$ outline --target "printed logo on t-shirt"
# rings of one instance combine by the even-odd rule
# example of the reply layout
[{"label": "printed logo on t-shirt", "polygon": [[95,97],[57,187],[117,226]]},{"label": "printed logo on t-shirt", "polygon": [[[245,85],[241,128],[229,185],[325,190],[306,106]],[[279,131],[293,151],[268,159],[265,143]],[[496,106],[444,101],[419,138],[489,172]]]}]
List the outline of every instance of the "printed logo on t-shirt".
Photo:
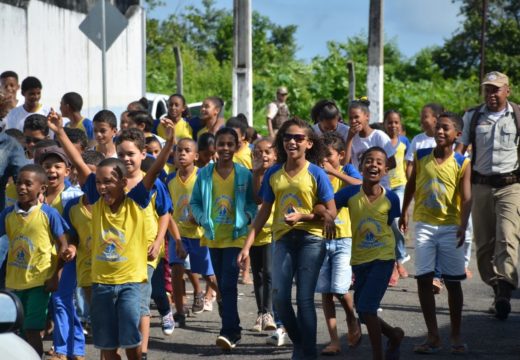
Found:
[{"label": "printed logo on t-shirt", "polygon": [[290,214],[296,212],[296,208],[301,207],[302,207],[302,202],[300,198],[296,195],[291,193],[292,194],[285,194],[282,198],[280,203],[282,211],[280,213],[282,217],[287,214]]},{"label": "printed logo on t-shirt", "polygon": [[222,195],[217,197],[215,202],[216,206],[217,213],[216,214],[215,223],[222,224],[232,224],[233,222],[232,216],[233,202],[232,198],[226,195]]},{"label": "printed logo on t-shirt", "polygon": [[381,224],[369,217],[362,220],[359,224],[357,229],[360,236],[361,241],[358,245],[358,248],[365,249],[372,249],[384,246],[384,243],[377,241],[377,235],[381,233],[382,229]]},{"label": "printed logo on t-shirt", "polygon": [[424,203],[424,206],[431,209],[438,209],[443,210],[447,207],[441,200],[442,195],[446,193],[446,186],[436,178],[432,178],[426,185],[425,188],[428,193],[426,196]]},{"label": "printed logo on t-shirt", "polygon": [[102,253],[96,256],[97,259],[101,261],[112,262],[120,262],[128,260],[126,257],[120,256],[126,242],[125,235],[120,231],[111,227],[110,229],[103,232],[101,245]]},{"label": "printed logo on t-shirt", "polygon": [[180,215],[179,220],[181,222],[185,222],[189,220],[190,210],[189,201],[190,203],[190,197],[188,194],[184,194],[179,197],[176,206],[180,211]]},{"label": "printed logo on t-shirt", "polygon": [[31,252],[34,248],[31,239],[27,237],[22,235],[14,238],[13,244],[14,244],[11,250],[14,255],[14,260],[8,263],[9,266],[15,267],[27,270],[31,270],[35,267],[29,265],[29,261]]}]

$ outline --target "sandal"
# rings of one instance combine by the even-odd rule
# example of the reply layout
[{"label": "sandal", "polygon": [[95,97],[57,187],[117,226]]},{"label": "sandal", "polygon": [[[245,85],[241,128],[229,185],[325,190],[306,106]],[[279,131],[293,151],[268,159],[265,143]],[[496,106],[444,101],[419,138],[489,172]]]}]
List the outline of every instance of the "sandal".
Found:
[{"label": "sandal", "polygon": [[321,352],[321,355],[328,356],[335,356],[340,354],[341,353],[341,349],[332,344],[328,344]]},{"label": "sandal", "polygon": [[468,350],[468,348],[467,344],[459,344],[457,345],[451,345],[451,354],[456,355],[463,355],[467,354]]},{"label": "sandal", "polygon": [[413,352],[417,354],[434,354],[438,353],[441,349],[441,346],[436,346],[431,344],[425,343],[422,344],[414,346]]}]

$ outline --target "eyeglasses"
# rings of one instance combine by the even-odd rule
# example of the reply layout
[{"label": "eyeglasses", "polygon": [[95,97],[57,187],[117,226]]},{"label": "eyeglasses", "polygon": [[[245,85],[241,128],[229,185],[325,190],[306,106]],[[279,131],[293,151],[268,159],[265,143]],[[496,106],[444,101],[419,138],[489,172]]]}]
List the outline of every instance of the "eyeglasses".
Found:
[{"label": "eyeglasses", "polygon": [[25,141],[27,144],[30,143],[36,144],[42,140],[42,139],[37,138],[28,136],[26,136],[25,139]]},{"label": "eyeglasses", "polygon": [[283,140],[284,142],[288,142],[292,140],[295,140],[295,142],[300,143],[306,140],[307,136],[303,134],[289,134],[287,133],[283,135]]}]

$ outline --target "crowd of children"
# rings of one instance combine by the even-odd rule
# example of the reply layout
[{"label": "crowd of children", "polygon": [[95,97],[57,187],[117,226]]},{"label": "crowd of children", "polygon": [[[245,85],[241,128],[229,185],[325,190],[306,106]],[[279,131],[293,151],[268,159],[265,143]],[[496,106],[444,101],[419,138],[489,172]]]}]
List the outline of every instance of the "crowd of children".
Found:
[{"label": "crowd of children", "polygon": [[[171,335],[175,327],[185,327],[187,314],[211,311],[215,300],[222,323],[216,346],[231,351],[241,339],[242,330],[238,307],[238,282],[248,283],[251,270],[257,309],[251,331],[274,331],[268,342],[280,345],[292,342],[294,360],[317,358],[315,293],[320,293],[330,342],[320,353],[334,356],[342,351],[337,328],[335,298],[346,313],[349,347],[356,347],[361,339],[361,323],[366,326],[375,359],[399,359],[403,328],[391,326],[377,315],[386,289],[409,275],[404,265],[409,259],[403,238],[409,222],[409,210],[415,198],[415,264],[419,298],[428,332],[425,341],[414,348],[415,353],[436,353],[441,347],[435,312],[434,290],[447,286],[451,324],[451,352],[459,354],[467,351],[460,331],[463,298],[460,281],[467,277],[464,243],[471,203],[470,160],[452,150],[463,128],[461,118],[435,104],[425,104],[420,117],[424,132],[408,142],[398,110],[385,112],[382,131],[369,125],[369,102],[365,98],[349,103],[347,125],[333,100],[318,101],[310,113],[315,125],[294,117],[282,123],[274,138],[261,138],[250,130],[246,117],[240,114],[225,121],[220,117],[223,103],[219,97],[207,97],[202,104],[200,120],[190,118],[185,98],[179,94],[170,95],[166,117],[153,120],[142,101],[131,102],[120,116],[119,128],[115,113],[101,109],[90,121],[81,114],[83,102],[79,93],[64,93],[57,112],[40,104],[42,82],[31,76],[21,82],[23,103],[10,96],[12,104],[3,124],[4,132],[18,139],[26,151],[27,163],[6,188],[6,208],[0,214],[0,233],[8,244],[5,285],[21,298],[25,314],[22,334],[41,356],[43,352],[41,333],[50,321],[54,322],[52,359],[82,359],[85,355],[85,330],[91,331],[93,341],[105,360],[120,359],[119,348],[131,359],[147,359],[151,298],[160,312],[163,334]],[[1,92],[16,95],[18,76],[10,71],[0,74]],[[184,275],[193,283],[194,299],[191,309],[186,305]],[[290,300],[295,282],[297,313]],[[204,277],[207,289],[202,288],[198,277]],[[389,339],[383,347],[382,334]]]}]

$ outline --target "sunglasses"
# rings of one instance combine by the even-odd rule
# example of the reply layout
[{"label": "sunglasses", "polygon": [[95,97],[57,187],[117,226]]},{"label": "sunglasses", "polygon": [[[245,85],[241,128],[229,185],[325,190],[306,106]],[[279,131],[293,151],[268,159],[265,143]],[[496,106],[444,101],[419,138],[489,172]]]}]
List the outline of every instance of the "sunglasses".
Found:
[{"label": "sunglasses", "polygon": [[283,134],[283,140],[284,142],[288,142],[292,140],[295,140],[295,142],[300,143],[306,140],[307,136],[303,134],[291,134],[285,133],[287,134]]},{"label": "sunglasses", "polygon": [[42,140],[42,139],[37,138],[28,136],[25,137],[25,142],[27,143],[31,143],[36,144]]}]

